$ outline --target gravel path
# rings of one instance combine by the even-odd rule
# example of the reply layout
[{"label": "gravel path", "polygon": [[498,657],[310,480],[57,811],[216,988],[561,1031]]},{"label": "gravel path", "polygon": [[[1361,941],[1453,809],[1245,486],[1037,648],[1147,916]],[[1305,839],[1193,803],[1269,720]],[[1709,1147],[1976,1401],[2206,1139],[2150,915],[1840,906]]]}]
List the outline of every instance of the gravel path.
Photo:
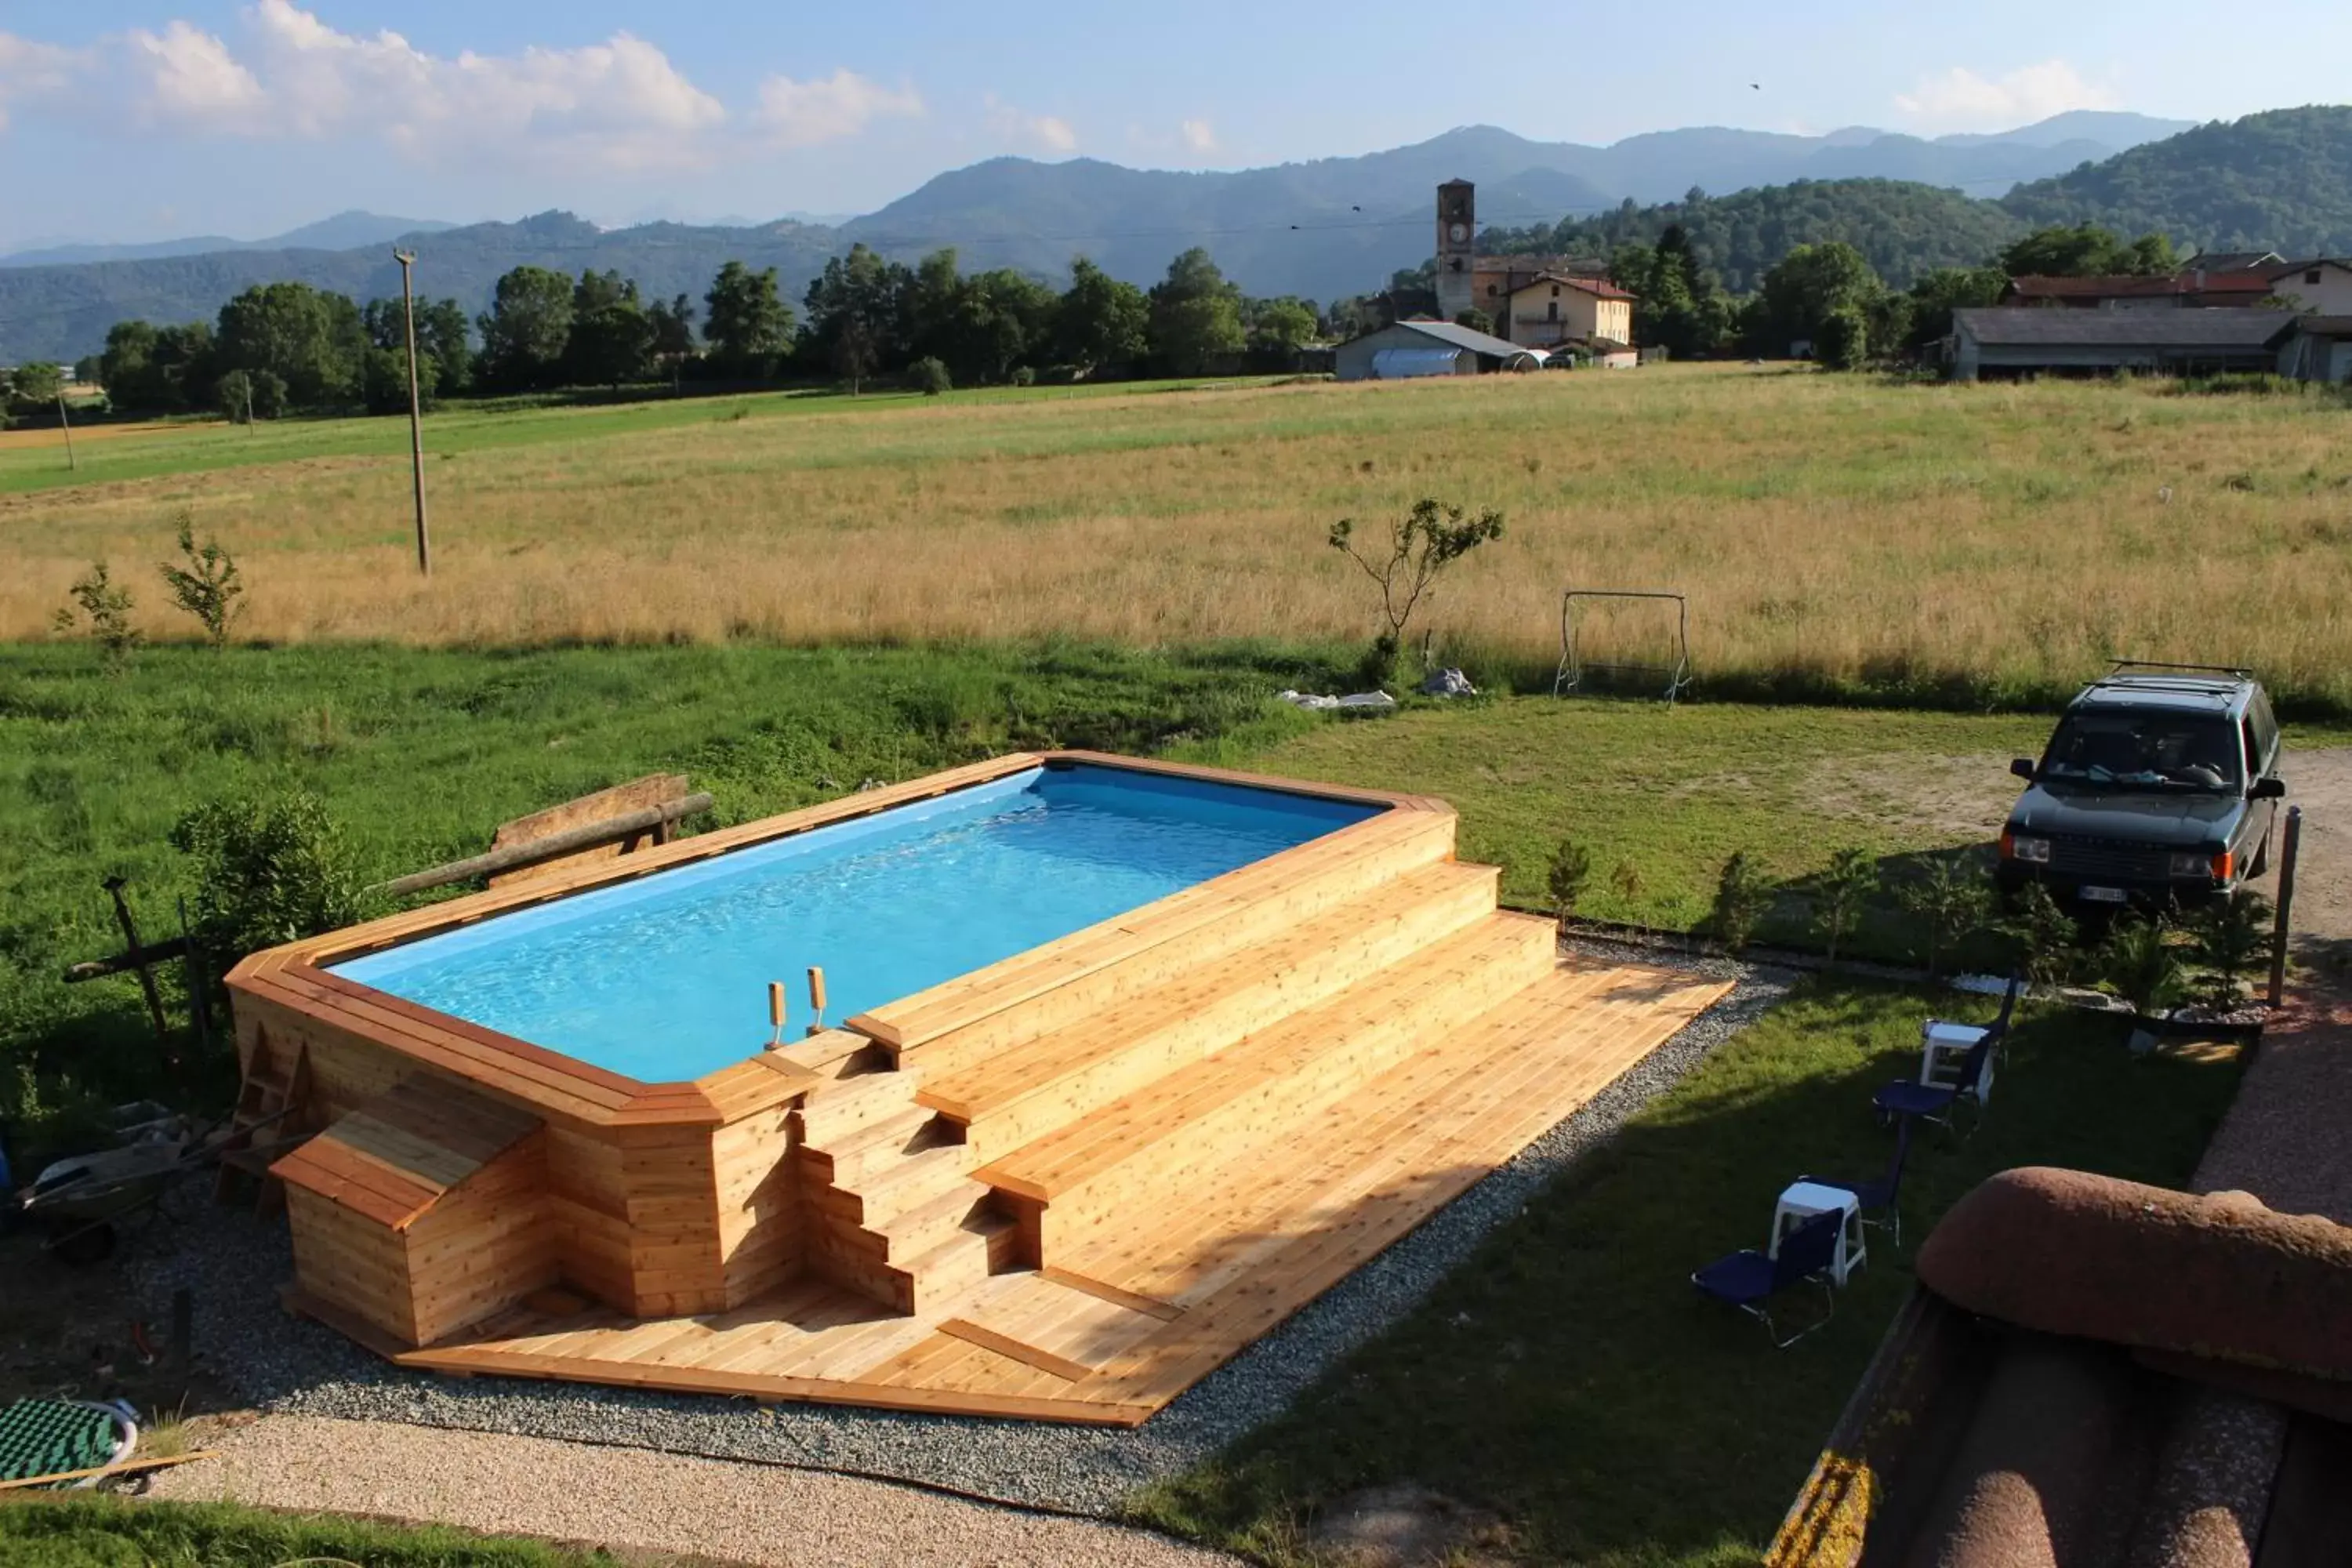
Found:
[{"label": "gravel path", "polygon": [[[159,1301],[180,1284],[194,1290],[197,1342],[215,1372],[254,1402],[273,1412],[471,1429],[789,1465],[914,1483],[1021,1505],[1101,1517],[1138,1488],[1197,1464],[1281,1411],[1338,1360],[1404,1315],[1496,1226],[1520,1214],[1528,1198],[1787,992],[1786,973],[1646,952],[1640,960],[1737,979],[1736,990],[1509,1163],[1134,1431],[806,1405],[765,1406],[705,1396],[492,1378],[449,1380],[395,1370],[319,1325],[289,1319],[275,1301],[276,1285],[292,1274],[284,1224],[215,1210],[190,1226],[177,1252],[147,1271],[145,1288]],[[1627,961],[1622,947],[1584,949],[1612,963]]]},{"label": "gravel path", "polygon": [[765,1466],[524,1437],[440,1431],[387,1423],[271,1415],[209,1439],[221,1456],[160,1473],[152,1495],[188,1500],[230,1500],[278,1509],[376,1516],[455,1525],[472,1530],[795,1568],[887,1564],[899,1568],[1087,1564],[1108,1568],[1217,1568],[1240,1560],[1150,1533],[1086,1520],[1044,1516],[879,1482]]}]

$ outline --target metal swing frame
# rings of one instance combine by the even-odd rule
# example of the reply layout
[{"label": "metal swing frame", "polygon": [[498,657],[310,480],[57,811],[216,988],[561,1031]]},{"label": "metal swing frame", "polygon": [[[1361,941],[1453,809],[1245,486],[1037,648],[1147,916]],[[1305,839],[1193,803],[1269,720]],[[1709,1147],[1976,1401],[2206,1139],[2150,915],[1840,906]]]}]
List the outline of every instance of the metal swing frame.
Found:
[{"label": "metal swing frame", "polygon": [[[1686,595],[1681,592],[1576,589],[1564,590],[1561,604],[1561,656],[1552,693],[1556,697],[1580,691],[1588,672],[1634,673],[1663,677],[1666,683],[1662,700],[1671,705],[1693,685],[1688,647],[1688,617]],[[1672,601],[1676,607],[1675,656],[1671,664],[1624,662],[1586,662],[1581,658],[1575,613],[1577,601],[1595,599]]]}]

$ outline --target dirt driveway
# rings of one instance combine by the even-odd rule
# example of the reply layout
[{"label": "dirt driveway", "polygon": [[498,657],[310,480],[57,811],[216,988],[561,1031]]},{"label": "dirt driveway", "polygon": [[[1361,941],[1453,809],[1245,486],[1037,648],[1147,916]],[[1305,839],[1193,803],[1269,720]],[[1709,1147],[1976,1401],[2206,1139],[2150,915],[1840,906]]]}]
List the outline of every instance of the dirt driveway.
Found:
[{"label": "dirt driveway", "polygon": [[2294,929],[2293,942],[2297,960],[2338,983],[2352,977],[2352,747],[2288,752],[2283,772],[2288,782],[2290,805],[2303,808],[2302,833],[2292,919]]}]

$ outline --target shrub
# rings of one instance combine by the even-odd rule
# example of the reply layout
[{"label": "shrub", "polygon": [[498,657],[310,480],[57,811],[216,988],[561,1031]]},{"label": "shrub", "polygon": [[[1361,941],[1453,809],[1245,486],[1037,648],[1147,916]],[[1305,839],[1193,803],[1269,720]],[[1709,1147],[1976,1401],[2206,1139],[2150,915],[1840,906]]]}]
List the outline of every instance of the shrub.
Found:
[{"label": "shrub", "polygon": [[1024,364],[1014,367],[1011,374],[1010,380],[1012,384],[1017,387],[1025,387],[1034,385],[1038,378],[1037,373],[1034,367]]},{"label": "shrub", "polygon": [[2037,882],[2025,884],[2007,918],[1995,928],[2013,944],[2016,966],[2029,983],[2039,987],[2056,987],[2071,982],[2078,967],[2079,926],[2044,886]]},{"label": "shrub", "polygon": [[1980,868],[1948,858],[1936,860],[1924,874],[1905,884],[1898,896],[1903,907],[1922,923],[1927,936],[1925,964],[1931,977],[1940,975],[1944,958],[1967,937],[1980,927],[1990,907],[1990,889]]},{"label": "shrub", "polygon": [[1720,875],[1710,918],[1711,930],[1726,950],[1736,954],[1744,951],[1750,942],[1756,928],[1770,907],[1773,894],[1767,876],[1743,851],[1735,853],[1726,863]]},{"label": "shrub", "polygon": [[1850,371],[1860,369],[1869,357],[1869,333],[1867,318],[1858,307],[1848,305],[1833,310],[1821,321],[1815,335],[1815,360],[1823,370]]},{"label": "shrub", "polygon": [[927,396],[936,396],[951,391],[953,383],[948,368],[942,361],[934,356],[926,356],[913,362],[908,368],[907,374],[909,387],[920,391]]},{"label": "shrub", "polygon": [[2269,952],[2273,934],[2273,907],[2258,894],[2248,891],[2229,899],[2217,899],[2200,910],[2189,924],[2192,957],[2206,976],[2205,999],[2217,1009],[2231,1009],[2242,1000],[2242,978],[2258,967]]},{"label": "shrub", "polygon": [[245,592],[237,567],[228,552],[215,539],[207,539],[200,548],[194,539],[192,513],[184,510],[179,514],[176,538],[185,566],[163,563],[159,568],[177,606],[200,621],[213,647],[225,649],[234,623],[246,606],[240,602]]},{"label": "shrub", "polygon": [[210,803],[183,816],[171,831],[171,844],[195,862],[196,880],[193,931],[215,969],[214,979],[247,953],[346,926],[359,919],[362,886],[349,846],[318,796],[299,788]]},{"label": "shrub", "polygon": [[2187,994],[2187,977],[2168,925],[2162,919],[2121,921],[2114,927],[2100,953],[2100,978],[2143,1018],[2157,1018],[2179,1004]]},{"label": "shrub", "polygon": [[1589,852],[1572,838],[1563,837],[1555,847],[1548,865],[1547,886],[1556,917],[1564,928],[1571,916],[1590,880],[1591,863]]},{"label": "shrub", "polygon": [[52,622],[59,633],[70,633],[86,620],[89,636],[100,644],[110,668],[120,670],[142,640],[142,635],[129,618],[135,603],[129,588],[112,583],[108,563],[97,561],[68,591],[75,607],[59,608]]},{"label": "shrub", "polygon": [[1859,922],[1865,904],[1880,884],[1877,864],[1865,849],[1851,847],[1836,851],[1820,881],[1813,911],[1814,931],[1823,941],[1827,963],[1834,966],[1841,944]]}]

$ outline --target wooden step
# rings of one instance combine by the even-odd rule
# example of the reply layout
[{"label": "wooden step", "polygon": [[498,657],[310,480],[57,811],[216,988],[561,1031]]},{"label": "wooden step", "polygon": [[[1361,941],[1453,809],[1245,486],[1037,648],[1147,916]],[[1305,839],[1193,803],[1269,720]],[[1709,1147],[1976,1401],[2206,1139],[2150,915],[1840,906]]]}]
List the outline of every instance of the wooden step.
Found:
[{"label": "wooden step", "polygon": [[912,1106],[922,1078],[912,1070],[878,1068],[842,1079],[808,1096],[797,1111],[803,1145],[822,1149],[869,1125],[903,1113]]},{"label": "wooden step", "polygon": [[982,1162],[992,1161],[1207,1055],[1212,1055],[1494,913],[1496,868],[1447,862],[1426,866],[1286,931],[1179,976],[1091,1017],[978,1064],[931,1070],[917,1099],[962,1122]]},{"label": "wooden step", "polygon": [[1185,1191],[1209,1171],[1286,1140],[1292,1131],[1423,1045],[1433,1032],[1465,1026],[1551,970],[1557,940],[1551,921],[1500,912],[1213,1057],[1203,1059],[974,1172],[975,1179],[1029,1201],[1016,1208],[1031,1225],[1030,1247],[1045,1265],[1101,1226],[1150,1211],[1155,1195]]},{"label": "wooden step", "polygon": [[809,1196],[824,1212],[867,1228],[876,1228],[892,1216],[923,1205],[968,1178],[975,1162],[971,1149],[962,1143],[943,1143],[905,1157],[847,1189],[835,1184],[813,1189]]},{"label": "wooden step", "polygon": [[1205,886],[1163,901],[1111,930],[1079,933],[992,967],[984,983],[960,981],[881,1009],[859,1021],[898,1045],[903,1058],[940,1066],[982,1062],[1296,926],[1417,868],[1451,858],[1455,829],[1451,814],[1400,811],[1354,830],[1343,847],[1311,843],[1246,876],[1247,888],[1214,892]]},{"label": "wooden step", "polygon": [[934,1110],[910,1103],[905,1110],[851,1131],[821,1148],[803,1145],[799,1152],[803,1169],[814,1182],[849,1189],[905,1158],[947,1140],[951,1128]]},{"label": "wooden step", "polygon": [[1014,1231],[1010,1220],[987,1215],[955,1231],[937,1246],[908,1261],[902,1268],[908,1281],[907,1311],[929,1312],[943,1309],[986,1281],[993,1270],[997,1240]]},{"label": "wooden step", "polygon": [[921,1257],[976,1217],[990,1199],[990,1190],[983,1184],[967,1179],[924,1203],[894,1215],[874,1228],[887,1240],[887,1259],[902,1261]]}]

